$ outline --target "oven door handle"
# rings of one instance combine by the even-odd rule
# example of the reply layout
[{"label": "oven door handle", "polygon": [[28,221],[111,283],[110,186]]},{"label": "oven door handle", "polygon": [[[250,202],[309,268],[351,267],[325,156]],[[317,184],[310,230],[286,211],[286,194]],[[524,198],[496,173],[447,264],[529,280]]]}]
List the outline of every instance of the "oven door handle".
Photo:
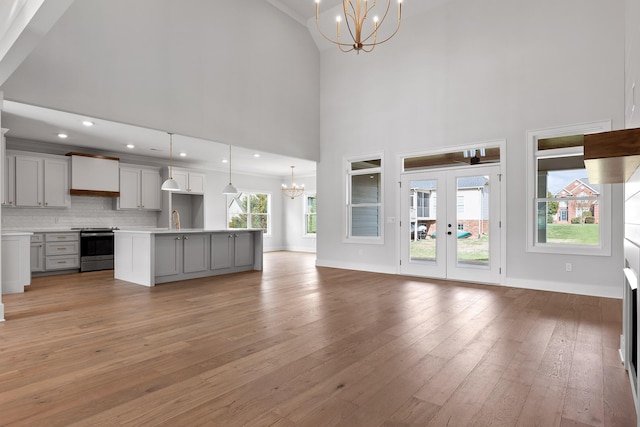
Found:
[{"label": "oven door handle", "polygon": [[82,233],[81,232],[80,237],[98,237],[109,236],[113,236],[113,233],[111,232],[105,232],[103,233]]}]

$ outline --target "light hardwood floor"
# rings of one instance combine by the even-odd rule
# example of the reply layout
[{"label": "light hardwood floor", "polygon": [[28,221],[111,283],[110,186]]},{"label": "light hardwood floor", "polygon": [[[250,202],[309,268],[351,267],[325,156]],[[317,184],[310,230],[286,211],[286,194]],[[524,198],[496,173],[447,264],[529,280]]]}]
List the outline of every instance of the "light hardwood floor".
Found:
[{"label": "light hardwood floor", "polygon": [[314,267],[314,255],[281,252],[265,254],[265,270],[168,284],[148,288],[115,280],[111,271],[36,278],[25,293],[3,296],[7,321],[0,325],[0,424],[45,426],[150,425],[183,426],[410,426],[637,426],[629,382],[617,354],[621,324],[621,301],[617,300]]}]

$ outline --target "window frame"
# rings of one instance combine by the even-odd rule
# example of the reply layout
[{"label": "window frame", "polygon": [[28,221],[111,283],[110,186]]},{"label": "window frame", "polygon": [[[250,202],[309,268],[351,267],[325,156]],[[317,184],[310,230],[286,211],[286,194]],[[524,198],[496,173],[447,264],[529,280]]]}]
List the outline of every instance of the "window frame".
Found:
[{"label": "window frame", "polygon": [[611,131],[611,120],[529,131],[527,131],[527,206],[526,210],[527,252],[554,254],[573,255],[611,256],[611,221],[612,213],[611,196],[612,190],[610,184],[600,184],[600,198],[599,245],[584,245],[549,243],[541,243],[537,242],[538,218],[538,202],[542,199],[537,197],[538,173],[538,159],[545,157],[557,157],[575,155],[578,151],[583,155],[583,148],[559,148],[547,150],[538,150],[538,140],[542,139]]},{"label": "window frame", "polygon": [[[260,215],[266,215],[267,219],[267,228],[264,232],[263,236],[271,236],[272,222],[272,194],[267,191],[247,191],[241,190],[233,195],[226,195],[226,225],[228,229],[239,230],[251,229],[250,225],[252,221],[251,220],[252,212],[251,214],[250,195],[267,195],[267,214],[257,214]],[[230,200],[235,198],[242,193],[248,197],[247,213],[246,211],[247,219],[247,228],[239,228],[229,227],[229,225],[231,218],[229,210],[230,206]]]},{"label": "window frame", "polygon": [[[377,152],[364,155],[345,157],[344,160],[344,186],[345,192],[344,196],[345,204],[344,227],[345,233],[343,242],[348,243],[371,244],[384,244],[384,168],[385,162],[383,152]],[[352,176],[371,174],[374,173],[379,174],[379,203],[370,203],[352,204]],[[378,236],[353,236],[352,231],[352,207],[371,207],[376,205],[379,209],[378,224]],[[380,160],[380,167],[361,169],[352,171],[351,164],[364,161]]]},{"label": "window frame", "polygon": [[[316,228],[317,226],[317,198],[316,193],[305,193],[303,197],[304,204],[303,211],[304,209],[303,222],[303,237],[310,238],[316,238],[317,234],[317,228],[315,233],[309,233],[307,228],[309,215],[315,215],[316,219]],[[316,213],[309,213],[308,208],[309,204],[308,203],[308,198],[312,198],[316,199]]]}]

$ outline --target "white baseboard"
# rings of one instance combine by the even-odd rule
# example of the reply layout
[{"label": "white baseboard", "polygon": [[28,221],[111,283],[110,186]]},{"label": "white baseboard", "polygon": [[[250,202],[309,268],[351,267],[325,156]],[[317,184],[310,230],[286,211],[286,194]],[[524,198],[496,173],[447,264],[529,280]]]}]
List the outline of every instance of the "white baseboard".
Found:
[{"label": "white baseboard", "polygon": [[623,293],[623,285],[622,280],[618,287],[600,285],[545,281],[541,281],[521,278],[507,277],[502,284],[510,287],[539,290],[566,293],[590,296],[610,298],[622,299]]},{"label": "white baseboard", "polygon": [[4,314],[4,304],[0,303],[0,322],[5,321]]},{"label": "white baseboard", "polygon": [[396,269],[392,267],[388,267],[377,265],[342,262],[332,260],[330,261],[326,260],[316,259],[316,266],[323,267],[337,268],[344,269],[370,272],[388,274],[397,274]]},{"label": "white baseboard", "polygon": [[[497,285],[519,288],[537,290],[557,292],[581,295],[610,298],[622,299],[623,290],[622,283],[617,287],[588,284],[579,284],[560,282],[542,281],[527,279],[509,277],[503,279],[502,283]],[[316,259],[316,266],[323,267],[328,267],[388,274],[398,274],[395,268],[388,266],[343,262],[332,260]]]}]

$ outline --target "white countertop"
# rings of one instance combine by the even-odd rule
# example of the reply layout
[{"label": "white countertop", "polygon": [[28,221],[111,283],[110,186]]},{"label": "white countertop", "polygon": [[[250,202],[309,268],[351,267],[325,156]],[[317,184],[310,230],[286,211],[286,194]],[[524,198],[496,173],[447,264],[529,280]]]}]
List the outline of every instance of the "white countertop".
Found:
[{"label": "white countertop", "polygon": [[79,232],[79,230],[73,230],[70,228],[65,228],[59,227],[61,228],[38,228],[30,229],[27,231],[23,230],[4,230],[3,228],[2,234],[9,233],[23,232],[36,233],[45,233],[68,232]]},{"label": "white countertop", "polygon": [[18,231],[4,231],[0,234],[4,237],[5,236],[30,236],[34,234],[35,233],[30,232]]},{"label": "white countertop", "polygon": [[174,234],[197,233],[208,233],[231,232],[254,231],[265,231],[261,228],[245,229],[204,229],[200,228],[192,229],[181,229],[179,230],[163,228],[157,228],[159,229],[119,230],[114,230],[114,233],[127,233],[150,234]]}]

